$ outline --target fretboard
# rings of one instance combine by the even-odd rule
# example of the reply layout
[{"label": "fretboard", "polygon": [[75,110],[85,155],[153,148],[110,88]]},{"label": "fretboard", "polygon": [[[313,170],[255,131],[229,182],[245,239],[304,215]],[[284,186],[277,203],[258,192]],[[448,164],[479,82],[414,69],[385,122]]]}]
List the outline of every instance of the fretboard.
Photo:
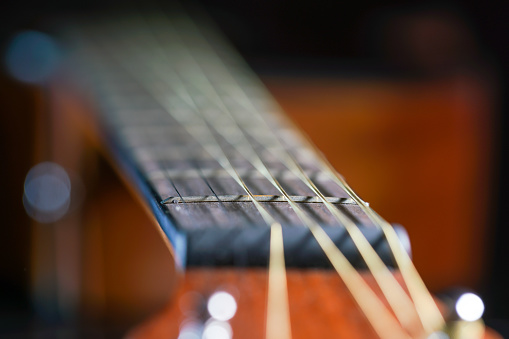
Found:
[{"label": "fretboard", "polygon": [[[180,260],[188,265],[266,265],[269,251],[269,227],[252,200],[258,201],[269,214],[283,226],[287,264],[291,266],[328,266],[328,261],[306,227],[271,178],[279,183],[291,200],[300,206],[310,218],[319,223],[354,264],[361,263],[358,253],[344,229],[310,188],[309,181],[344,215],[359,227],[388,264],[391,260],[381,229],[374,227],[358,206],[337,182],[336,177],[317,152],[284,115],[260,81],[230,46],[208,24],[196,23],[184,15],[138,13],[118,18],[105,18],[73,25],[68,36],[73,46],[70,68],[79,85],[86,88],[96,105],[99,122],[112,154],[150,205],[163,230],[175,248]],[[252,195],[246,194],[246,186]]]}]

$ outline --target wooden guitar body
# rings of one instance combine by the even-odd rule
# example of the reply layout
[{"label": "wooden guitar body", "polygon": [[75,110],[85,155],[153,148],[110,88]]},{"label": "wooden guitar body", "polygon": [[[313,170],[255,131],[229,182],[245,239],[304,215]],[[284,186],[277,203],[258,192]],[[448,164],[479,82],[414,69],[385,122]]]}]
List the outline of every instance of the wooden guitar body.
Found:
[{"label": "wooden guitar body", "polygon": [[[234,337],[250,339],[263,338],[265,326],[267,285],[267,271],[259,269],[236,270],[226,269],[190,269],[180,279],[179,286],[166,307],[156,315],[128,333],[128,338],[179,338],[179,334],[190,321],[201,321],[204,325],[208,319],[205,308],[207,298],[219,291],[227,291],[236,297],[237,311],[230,323]],[[347,288],[335,272],[328,270],[287,270],[289,302],[292,328],[292,338],[300,339],[313,338],[340,338],[363,339],[378,338],[365,317],[358,309]],[[482,339],[502,339],[497,333],[487,329]],[[376,284],[370,274],[365,274],[364,279],[376,290]],[[378,289],[378,296],[383,296]],[[445,311],[443,304],[441,308]]]}]

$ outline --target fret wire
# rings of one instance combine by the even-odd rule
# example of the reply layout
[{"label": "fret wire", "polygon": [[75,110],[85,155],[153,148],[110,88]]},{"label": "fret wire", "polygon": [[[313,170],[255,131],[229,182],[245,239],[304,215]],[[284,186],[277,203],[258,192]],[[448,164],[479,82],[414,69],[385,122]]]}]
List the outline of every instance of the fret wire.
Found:
[{"label": "fret wire", "polygon": [[[202,180],[210,190],[217,201],[221,207],[221,212],[225,215],[227,219],[231,217],[227,211],[226,207],[224,206],[224,202],[219,198],[215,191],[212,187],[203,173],[203,170],[196,160],[196,159],[191,158],[189,162]],[[179,158],[182,158],[182,153],[187,150],[191,151],[192,149],[189,143],[184,143],[184,150],[180,147],[175,149],[176,153],[178,154]],[[166,177],[171,182],[178,194],[182,202],[185,203],[187,202],[185,198],[177,191],[176,185],[173,179],[169,176]],[[167,165],[169,165],[169,160],[162,158],[162,162],[168,166],[162,166],[165,168],[170,168],[172,167]],[[152,134],[150,133],[145,134],[148,135],[152,138]]]},{"label": "fret wire", "polygon": [[[183,179],[199,177],[199,175],[196,171],[189,169],[156,169],[158,170],[148,171],[146,174],[148,178],[155,179],[162,177],[160,176],[169,175],[176,179]],[[213,177],[218,178],[229,176],[229,174],[221,167],[217,169],[202,169],[203,175],[206,177]],[[329,176],[322,172],[317,172],[313,171],[308,173],[308,175],[311,179],[323,184],[333,182],[329,180]],[[240,175],[245,178],[259,178],[264,176],[254,170],[246,169],[237,169]],[[275,176],[279,177],[283,180],[288,180],[295,177],[292,173],[287,170],[271,169]],[[344,193],[345,197],[348,194]]]},{"label": "fret wire", "polygon": [[[253,157],[251,158],[246,157],[247,160],[253,163],[253,164],[260,172],[264,173],[269,181],[285,196],[292,207],[299,217],[311,230],[313,234],[318,240],[320,237],[318,229],[320,229],[323,233],[323,231],[316,222],[310,218],[296,205],[285,191],[277,180],[273,176],[268,169],[264,164],[262,159],[260,158],[255,149],[251,146],[249,142],[244,135],[240,126],[236,125],[239,131],[238,136],[244,138],[246,142],[246,148],[242,150],[248,150]],[[209,82],[210,93],[215,93],[214,97],[218,99],[216,102],[221,106],[224,113],[229,113],[227,108],[222,102],[220,97],[214,91],[213,87]],[[193,56],[189,53],[187,53],[189,58],[188,60],[194,60]],[[195,69],[200,68],[200,64],[194,63]],[[237,139],[234,147],[240,147]],[[322,239],[322,242],[318,241],[320,245],[325,246],[325,244]],[[235,119],[230,115],[229,115],[233,122],[236,123]],[[328,255],[333,253],[329,251],[325,251]],[[351,284],[350,287],[359,286],[355,284]],[[353,272],[358,275],[358,274],[352,266]],[[206,120],[206,114],[203,114],[203,115]],[[337,270],[340,267],[335,265]],[[343,279],[349,280],[346,276]],[[205,76],[204,79],[206,81],[208,80]],[[338,256],[338,254],[336,253],[333,255]],[[327,238],[329,237],[324,233]],[[325,198],[324,201],[328,201]],[[367,316],[369,313],[367,311]],[[220,131],[217,132],[221,133]]]},{"label": "fret wire", "polygon": [[[351,237],[383,292],[399,320],[405,328],[411,329],[416,315],[409,311],[413,309],[411,300],[378,255],[362,233],[354,223],[344,215],[328,201],[322,193],[310,179],[296,160],[285,150],[279,139],[276,135],[270,135],[280,151],[279,155],[282,155],[288,168],[302,180],[322,201],[330,212],[345,228]],[[233,121],[241,132],[242,130],[231,113],[212,86],[209,81],[210,93],[215,92],[214,97],[222,107],[222,109]],[[270,128],[264,119],[259,119],[265,124],[267,128]],[[253,105],[251,112],[256,113],[257,111]],[[214,59],[218,59],[213,53],[209,53]],[[239,93],[244,91],[238,86],[237,87]],[[208,80],[202,68],[201,69],[205,79]],[[194,57],[189,53],[188,54],[194,61]],[[242,97],[247,98],[244,92]],[[199,68],[198,62],[194,63]],[[228,73],[229,77],[236,80]],[[196,27],[194,31],[199,31]],[[218,65],[214,65],[216,70]],[[249,141],[245,144],[249,145]],[[188,21],[193,24],[191,20]]]},{"label": "fret wire", "polygon": [[[185,201],[182,195],[179,191],[174,181],[171,177],[167,176],[165,176],[165,180],[166,178],[170,183],[182,201],[185,202]],[[157,140],[154,140],[151,133],[146,133],[147,138],[154,143],[154,146],[157,142]],[[162,161],[165,162],[165,160]]]},{"label": "fret wire", "polygon": [[[146,159],[149,153],[148,160],[150,161],[154,161],[158,162],[153,155],[152,150],[158,145],[158,141],[149,130],[147,126],[138,126],[137,130],[139,135],[143,135],[147,142],[150,147],[145,150],[144,154]],[[185,201],[184,196],[180,192],[174,180],[164,172],[162,174],[164,179],[168,181],[173,189],[182,201]],[[162,159],[163,167],[168,167],[163,165],[168,161],[166,159]],[[124,128],[121,132],[126,130]],[[159,164],[157,167],[160,168]]]},{"label": "fret wire", "polygon": [[[186,196],[185,199],[182,197],[175,197],[171,196],[160,202],[164,204],[171,203],[191,203],[210,202],[217,201],[217,197],[223,202],[251,202],[250,197],[246,195],[222,195],[210,196],[204,195],[206,196]],[[256,200],[262,202],[286,202],[286,200],[283,196],[269,195],[254,195]],[[301,203],[323,203],[318,197],[308,196],[296,196],[292,195],[291,198],[294,202]],[[353,204],[353,200],[346,198],[327,197],[326,199],[333,204],[340,204],[344,205],[349,204]]]},{"label": "fret wire", "polygon": [[[224,213],[227,214],[226,211],[225,207],[224,209],[224,204],[222,200],[219,197],[208,181],[205,176],[204,176],[201,168],[199,168],[195,160],[191,160],[191,162],[195,168],[197,168],[200,174],[200,178],[204,181],[213,194],[217,201],[223,208]],[[181,201],[185,202],[184,200]]]},{"label": "fret wire", "polygon": [[[190,163],[194,170],[198,171],[199,176],[206,185],[210,190],[215,198],[221,207],[221,212],[225,215],[227,219],[231,217],[227,211],[226,207],[225,207],[223,202],[218,196],[215,191],[210,184],[207,179],[203,174],[203,170],[195,159],[190,159]],[[187,203],[183,196],[179,193],[180,198],[183,203]],[[182,155],[182,150],[180,148],[176,149],[176,150],[179,155]],[[184,148],[190,150],[191,148],[189,144],[187,143]],[[173,180],[168,175],[168,179],[175,185]],[[163,160],[167,165],[169,160],[164,159]],[[170,166],[165,166],[165,168],[170,168]]]}]

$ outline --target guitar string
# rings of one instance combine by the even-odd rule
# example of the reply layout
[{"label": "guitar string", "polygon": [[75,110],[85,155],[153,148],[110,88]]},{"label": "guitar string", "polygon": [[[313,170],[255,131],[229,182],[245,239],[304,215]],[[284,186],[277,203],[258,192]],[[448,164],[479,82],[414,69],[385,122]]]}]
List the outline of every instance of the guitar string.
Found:
[{"label": "guitar string", "polygon": [[[445,321],[440,311],[406,251],[402,249],[398,238],[392,226],[380,216],[370,207],[364,203],[349,186],[342,176],[338,173],[328,161],[305,136],[304,141],[310,149],[314,149],[319,158],[322,168],[327,169],[327,173],[333,181],[345,191],[354,200],[373,223],[382,229],[392,251],[405,283],[414,302],[421,321],[427,332],[432,332],[445,326]],[[218,41],[221,41],[222,47],[230,49],[230,57],[234,58],[242,66],[249,71],[249,68],[242,59],[238,57],[235,51],[222,41],[219,37],[215,36]],[[258,87],[269,96],[262,84],[256,77],[251,77],[251,81],[258,83]],[[250,104],[253,105],[251,98],[244,93],[243,97],[246,97]],[[232,88],[243,90],[244,88],[232,86]],[[233,99],[238,99],[234,95]]]},{"label": "guitar string", "polygon": [[[195,157],[192,157],[189,161],[193,169],[197,172],[200,179],[204,182],[215,198],[221,208],[220,209],[228,219],[229,215],[223,201],[219,197],[205,176],[202,168]],[[163,170],[163,174],[165,178],[169,179],[172,183],[180,198],[183,203],[187,203],[187,202],[178,191],[176,185],[166,170]],[[171,162],[167,157],[163,156],[162,158],[163,164],[163,169],[171,168]],[[186,142],[184,147],[187,151],[191,152],[195,149],[192,148],[190,143]],[[174,147],[175,150],[179,158],[182,158],[182,151],[180,147]],[[145,133],[151,138],[150,133]]]},{"label": "guitar string", "polygon": [[[285,164],[288,168],[316,194],[325,205],[329,211],[345,228],[358,248],[366,263],[383,292],[402,325],[408,329],[413,328],[413,318],[416,314],[408,311],[412,309],[412,301],[369,243],[365,237],[356,225],[325,198],[324,194],[319,190],[306,172],[292,154],[285,149],[277,134],[266,134],[276,146],[278,152],[276,155],[282,157]],[[219,83],[224,84],[224,76],[227,76],[235,85],[229,87],[236,90],[235,94],[230,96],[238,101],[240,95],[244,100],[243,105],[246,109],[245,102],[250,106],[250,112],[254,114],[265,127],[270,130],[270,127],[266,120],[261,116],[256,108],[236,80],[231,74],[222,60],[214,53],[207,53],[207,61],[215,60],[216,64],[210,67],[215,70],[222,69],[223,78]],[[202,45],[208,45],[212,49],[210,42],[206,40],[200,30],[192,20],[188,19],[188,23],[192,26],[195,36],[199,36]],[[231,113],[216,91],[214,96],[221,101],[221,106]],[[231,114],[229,114],[230,118],[240,127]],[[274,152],[273,147],[269,151]],[[419,320],[423,321],[419,315]],[[195,53],[192,55],[201,55]]]},{"label": "guitar string", "polygon": [[[325,198],[312,182],[309,182],[309,178],[305,178],[296,171],[297,176],[302,180],[325,202],[327,207],[331,212],[342,224],[346,225],[347,229],[366,260],[370,269],[374,271],[374,275],[381,286],[383,291],[388,295],[388,300],[392,302],[392,306],[399,318],[406,328],[410,328],[411,314],[408,310],[412,308],[411,301],[384,264],[364,236],[356,226],[355,224],[345,217],[333,206]],[[274,183],[274,178],[267,178],[279,189],[278,184]],[[222,110],[228,113],[226,106],[222,105]],[[188,52],[189,60],[193,58],[192,54]],[[199,68],[198,63],[194,63],[194,67]],[[220,97],[216,93],[215,97],[221,101]],[[235,124],[235,120],[231,114],[229,115]],[[295,167],[288,167],[295,172]],[[382,274],[378,274],[377,270],[382,272]],[[236,126],[242,131],[239,125]],[[257,168],[260,170],[259,163]],[[398,290],[400,293],[395,295]],[[247,144],[250,145],[246,138]]]},{"label": "guitar string", "polygon": [[[184,123],[179,123],[197,140],[201,143],[203,148],[207,151],[214,157],[220,156],[224,161],[221,165],[223,166],[252,199],[268,226],[270,226],[270,245],[269,268],[268,307],[267,322],[267,338],[276,339],[291,339],[291,332],[286,275],[286,269],[284,261],[284,256],[282,230],[281,226],[265,209],[253,196],[249,189],[238,174],[228,158],[222,149],[217,153],[207,146],[210,139],[206,138],[202,140],[197,134],[192,132]],[[206,129],[213,138],[215,138],[205,122]],[[218,140],[215,140],[219,151],[220,147]]]},{"label": "guitar string", "polygon": [[[392,227],[363,202],[351,189],[344,180],[327,161],[324,157],[319,157],[322,163],[322,167],[328,169],[328,173],[338,185],[342,188],[353,198],[353,194],[357,199],[354,200],[364,211],[374,224],[382,228],[396,259],[398,266],[400,266],[404,280],[416,305],[416,309],[423,324],[428,331],[443,327],[444,322],[442,316],[431,295],[427,289],[412,263],[406,251],[402,250],[399,241]],[[240,93],[253,108],[255,108],[252,112],[257,113],[260,120],[266,121],[259,115],[259,111],[254,106],[250,97],[246,95],[241,86],[231,86],[231,88],[238,90],[236,94]],[[230,56],[236,59],[247,71],[249,69],[241,58],[238,58],[236,53],[223,42],[221,47],[227,47],[230,51]],[[222,65],[225,72],[232,80],[237,81],[228,71],[222,59],[218,58],[215,53],[211,53]],[[251,77],[251,80],[259,83],[259,87],[263,92],[264,88],[256,77]],[[316,151],[316,147],[305,138],[306,144]],[[204,43],[208,43],[212,50],[212,47],[207,40],[203,39]],[[238,100],[238,96],[232,96],[233,98]],[[195,26],[194,21],[188,21]],[[216,40],[223,40],[216,36]],[[204,34],[198,30],[201,35]],[[320,154],[317,150],[316,154]]]},{"label": "guitar string", "polygon": [[[303,215],[301,212],[300,215],[301,219],[305,219],[303,217]],[[272,183],[277,185],[277,183],[273,180],[272,179]],[[279,186],[278,188],[281,190],[283,188]],[[294,209],[296,208],[295,204],[293,204]],[[261,169],[258,165],[258,169],[260,170]],[[309,224],[309,219],[308,222]]]},{"label": "guitar string", "polygon": [[286,270],[284,251],[284,244],[282,228],[280,224],[271,225],[270,234],[270,243],[268,281],[267,303],[266,326],[266,339],[289,339],[292,337],[291,332],[291,325],[287,283]]},{"label": "guitar string", "polygon": [[[382,229],[388,241],[390,247],[400,268],[404,281],[408,288],[424,326],[430,331],[433,329],[442,328],[445,323],[441,313],[413,264],[407,252],[401,248],[399,241],[391,225],[381,217],[361,200],[349,186],[344,179],[321,154],[312,143],[308,139],[304,137],[305,143],[319,155],[319,159],[323,168],[329,170],[328,174],[339,186],[345,190],[350,197],[356,201],[363,211],[373,223]],[[223,42],[224,40],[215,35],[216,43],[222,44],[221,48],[229,51],[229,57],[233,59],[249,72],[249,68],[243,59],[239,57],[236,51],[231,48],[229,44]],[[258,84],[258,88],[267,95],[270,96],[259,79],[251,76],[250,80]],[[248,100],[252,103],[251,99],[248,95]]]},{"label": "guitar string", "polygon": [[[305,215],[301,213],[300,216],[302,218],[305,220],[305,218],[303,218],[303,215]],[[329,241],[331,240],[329,239],[328,239]],[[295,207],[295,206],[294,205],[294,207]],[[319,229],[319,226],[318,227]],[[354,271],[355,271],[355,270],[354,269]]]},{"label": "guitar string", "polygon": [[[189,162],[194,170],[198,173],[199,178],[204,182],[215,198],[221,208],[220,209],[223,214],[224,214],[228,219],[229,215],[223,201],[219,197],[205,176],[202,168],[196,159],[192,157]],[[167,171],[163,170],[164,177],[172,181],[174,187],[183,203],[188,203],[177,190],[176,185]],[[163,169],[171,168],[170,162],[167,158],[163,156]],[[182,151],[179,147],[175,147],[176,153],[178,154],[178,158],[182,156]],[[193,149],[189,143],[185,143],[185,150],[192,151]],[[146,135],[150,135],[150,133],[146,133]]]},{"label": "guitar string", "polygon": [[[260,172],[265,174],[267,178],[288,200],[288,201],[292,206],[294,210],[296,210],[298,215],[302,221],[306,224],[310,226],[315,222],[307,216],[291,199],[274,177],[272,175],[261,159],[256,155],[256,150],[254,150],[248,142],[246,145],[249,145],[248,150],[254,156],[251,158],[246,158],[254,164]],[[322,229],[315,223],[312,231],[316,237],[320,238],[317,229]],[[223,137],[227,140],[229,139],[228,136],[223,133]],[[189,59],[187,60],[194,58],[188,54]],[[239,147],[238,142],[233,146]],[[216,126],[216,130],[221,133],[218,129]],[[320,243],[325,246],[323,241]],[[207,115],[202,113],[205,117]],[[240,128],[239,130],[241,133],[242,131]],[[253,159],[257,159],[254,162]],[[198,64],[194,66],[199,66]],[[190,71],[188,69],[186,72]],[[244,151],[245,149],[241,150]]]},{"label": "guitar string", "polygon": [[[291,339],[291,332],[286,273],[282,228],[279,223],[273,219],[268,221],[268,225],[270,225],[270,247],[269,264],[267,309],[266,326],[266,337],[270,339]],[[192,96],[187,96],[187,103],[197,109],[196,104]],[[204,124],[208,126],[208,121]],[[219,142],[216,142],[219,147]]]},{"label": "guitar string", "polygon": [[[195,126],[186,124],[186,116],[175,113],[179,110],[165,104],[170,97],[168,92],[158,93],[158,88],[152,88],[153,91],[148,90],[149,94],[156,99],[166,112],[171,109],[174,112],[170,114],[193,138],[199,142],[201,147],[214,159],[219,159],[219,163],[238,184],[243,188],[246,193],[252,200],[256,207],[263,211],[265,210],[256,199],[251,191],[241,177],[222,148],[214,147],[214,144],[209,144],[210,141],[214,141],[219,145],[217,138],[206,124],[202,125],[200,130],[194,130]],[[129,54],[118,55],[114,51],[110,54],[114,55],[117,60],[122,63],[127,72],[133,76],[133,78],[142,83],[143,87],[149,89],[147,82],[143,81],[143,75],[139,74],[131,69],[128,61],[121,57]],[[264,220],[270,225],[275,222],[273,218],[268,212],[260,212]],[[204,138],[200,136],[204,132],[209,136]],[[104,44],[100,47],[104,47],[108,50],[113,51]],[[177,97],[172,100],[178,99]]]},{"label": "guitar string", "polygon": [[408,254],[403,248],[393,227],[369,206],[362,203],[362,201],[347,183],[324,157],[320,157],[321,162],[332,174],[329,176],[339,185],[341,185],[352,199],[356,202],[372,222],[380,227],[384,233],[409,292],[413,300],[426,332],[431,333],[445,328],[445,321],[441,312],[414,265]]},{"label": "guitar string", "polygon": [[[360,300],[360,304],[365,306],[366,312],[373,324],[379,324],[374,326],[382,336],[380,337],[387,338],[394,337],[394,335],[398,329],[397,325],[395,325],[391,315],[385,310],[383,305],[375,298],[373,293],[351,265],[337,248],[325,233],[321,238],[321,242],[324,247],[323,243],[329,241],[332,245],[329,246],[338,252],[336,256],[336,260],[333,259],[333,263],[338,270],[341,266],[350,267],[350,271],[344,278],[348,281],[353,281],[352,289],[354,285],[363,286],[365,290],[356,297]],[[164,96],[167,92],[164,93],[162,98],[157,95],[157,91],[155,90],[156,100],[162,101],[164,107]],[[211,141],[208,138],[204,140],[200,138],[200,134],[193,133],[198,140],[202,140],[206,143]],[[205,148],[211,151],[213,156],[218,155],[205,144]],[[316,224],[315,234],[323,230]],[[381,305],[372,305],[373,300]],[[353,278],[348,279],[348,276],[357,277],[357,281]],[[174,107],[167,107],[169,112]],[[183,127],[188,128],[183,120]],[[320,235],[316,236],[320,241]],[[372,313],[368,312],[372,310],[374,311]],[[380,319],[379,323],[376,319]],[[143,81],[143,76],[140,77]],[[148,85],[150,87],[150,81]],[[325,251],[328,253],[331,251]],[[401,337],[406,338],[406,336]]]}]

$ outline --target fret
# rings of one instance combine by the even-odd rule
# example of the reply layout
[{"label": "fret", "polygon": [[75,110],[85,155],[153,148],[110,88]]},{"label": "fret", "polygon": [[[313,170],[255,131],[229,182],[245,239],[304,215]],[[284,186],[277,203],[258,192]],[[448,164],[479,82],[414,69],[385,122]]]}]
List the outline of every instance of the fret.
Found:
[{"label": "fret", "polygon": [[[171,169],[159,170],[161,169],[146,173],[148,179],[153,180],[161,179],[168,176],[174,178],[182,179],[195,178],[199,177],[200,175],[197,170],[192,168],[190,169]],[[328,174],[322,171],[311,170],[307,172],[310,177],[319,184],[321,183],[325,186],[333,184]],[[228,173],[223,169],[219,168],[217,169],[202,169],[202,175],[208,178],[229,178]],[[273,169],[272,171],[274,175],[284,181],[295,177],[294,174],[286,169],[281,170]],[[264,176],[255,170],[245,169],[239,169],[238,171],[241,176],[247,178],[261,178]],[[343,191],[343,196],[347,196]]]},{"label": "fret", "polygon": [[[204,196],[191,196],[183,197],[175,196],[164,199],[161,203],[165,204],[172,203],[193,203],[216,202],[250,202],[251,198],[246,195],[226,195],[214,196],[206,195]],[[254,195],[255,199],[260,202],[286,202],[285,197],[274,195]],[[321,200],[313,196],[290,196],[293,201],[297,203],[321,203]],[[327,197],[327,201],[334,204],[354,204],[353,200],[348,198]]]}]

